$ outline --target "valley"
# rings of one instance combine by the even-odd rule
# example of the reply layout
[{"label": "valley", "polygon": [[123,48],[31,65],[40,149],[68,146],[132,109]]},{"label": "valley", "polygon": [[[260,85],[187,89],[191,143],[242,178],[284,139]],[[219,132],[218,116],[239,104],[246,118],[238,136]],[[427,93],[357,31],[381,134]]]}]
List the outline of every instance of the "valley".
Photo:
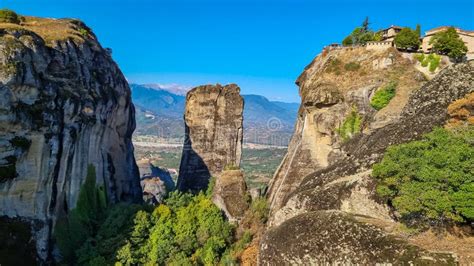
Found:
[{"label": "valley", "polygon": [[[139,169],[141,173],[149,172],[149,164],[151,163],[153,166],[163,168],[168,170],[176,184],[181,159],[183,139],[169,139],[159,138],[155,136],[148,136],[135,135],[132,139],[135,149],[135,156]],[[287,148],[283,146],[277,146],[261,144],[244,143],[243,146],[241,167],[244,173],[247,185],[250,189],[259,188],[265,188],[278,167],[286,152]]]}]

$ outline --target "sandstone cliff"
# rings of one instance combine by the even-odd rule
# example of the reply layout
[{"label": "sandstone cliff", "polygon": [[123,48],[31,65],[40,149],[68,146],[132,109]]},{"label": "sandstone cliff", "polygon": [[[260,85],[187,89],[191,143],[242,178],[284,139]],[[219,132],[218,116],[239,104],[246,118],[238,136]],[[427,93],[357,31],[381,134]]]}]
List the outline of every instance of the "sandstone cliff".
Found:
[{"label": "sandstone cliff", "polygon": [[241,220],[249,206],[249,200],[247,193],[247,189],[242,170],[226,170],[221,173],[216,180],[213,192],[212,200],[216,206],[223,210],[230,222],[237,222]]},{"label": "sandstone cliff", "polygon": [[[448,118],[448,105],[474,91],[474,62],[448,66],[430,81],[416,69],[415,64],[409,55],[392,50],[370,53],[363,48],[326,50],[311,63],[297,81],[302,101],[295,132],[286,156],[276,173],[270,186],[268,196],[271,206],[271,215],[267,231],[261,243],[259,260],[261,264],[267,265],[296,263],[301,264],[346,263],[365,264],[386,263],[405,264],[409,262],[418,263],[453,264],[454,258],[441,254],[433,254],[399,239],[382,230],[380,224],[393,222],[388,208],[378,200],[374,192],[375,185],[371,176],[371,166],[380,160],[387,146],[416,139],[436,126],[444,124]],[[395,96],[388,106],[378,111],[370,106],[370,100],[378,88],[390,82],[398,83]],[[349,117],[355,122],[349,132],[343,128]]]},{"label": "sandstone cliff", "polygon": [[75,206],[81,185],[85,178],[88,164],[92,164],[96,169],[98,185],[104,189],[111,203],[122,201],[141,201],[141,191],[138,173],[134,158],[131,136],[135,127],[134,110],[127,81],[111,57],[110,50],[102,48],[89,28],[77,20],[63,19],[59,20],[25,17],[21,24],[0,23],[0,215],[11,217],[20,217],[28,221],[34,221],[38,253],[41,259],[47,259],[52,226],[57,218]]},{"label": "sandstone cliff", "polygon": [[240,95],[240,88],[234,84],[223,86],[218,84],[202,86],[193,89],[187,93],[184,118],[185,122],[185,138],[177,186],[179,190],[184,191],[190,190],[194,192],[207,189],[210,177],[218,175],[226,166],[239,167],[241,158],[242,150],[243,127],[242,125],[243,99]]}]

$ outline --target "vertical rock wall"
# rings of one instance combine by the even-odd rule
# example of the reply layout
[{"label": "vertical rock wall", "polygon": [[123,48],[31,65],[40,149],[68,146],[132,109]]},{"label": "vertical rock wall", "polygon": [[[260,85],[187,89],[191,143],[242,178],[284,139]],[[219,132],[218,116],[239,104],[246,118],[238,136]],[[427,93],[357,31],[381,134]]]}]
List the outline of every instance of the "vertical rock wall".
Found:
[{"label": "vertical rock wall", "polygon": [[191,191],[195,192],[206,189],[211,176],[216,176],[227,166],[239,167],[242,153],[243,125],[243,117],[242,117],[244,102],[240,94],[240,88],[234,84],[223,86],[218,84],[197,87],[188,92],[186,99],[186,107],[184,116],[185,124],[185,138],[178,180],[178,189],[182,191]]},{"label": "vertical rock wall", "polygon": [[98,186],[104,189],[111,203],[122,201],[137,202],[142,200],[138,172],[134,158],[131,137],[135,128],[134,111],[129,87],[126,80],[106,49],[102,48],[93,33],[81,22],[74,20],[58,20],[27,17],[21,25],[1,24],[0,30],[0,215],[34,221],[38,255],[44,260],[48,257],[51,232],[57,218],[75,207],[81,185],[85,178],[88,165],[92,164],[96,168]]}]

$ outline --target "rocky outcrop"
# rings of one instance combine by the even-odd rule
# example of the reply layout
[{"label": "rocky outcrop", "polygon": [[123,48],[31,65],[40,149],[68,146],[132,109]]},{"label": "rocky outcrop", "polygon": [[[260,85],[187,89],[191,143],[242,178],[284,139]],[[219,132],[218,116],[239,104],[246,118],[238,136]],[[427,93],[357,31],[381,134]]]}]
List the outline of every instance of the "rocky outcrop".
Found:
[{"label": "rocky outcrop", "polygon": [[225,170],[216,179],[213,191],[212,200],[216,206],[223,210],[230,222],[237,222],[241,220],[249,206],[249,196],[247,193],[247,189],[244,176],[241,170]]},{"label": "rocky outcrop", "polygon": [[436,253],[430,253],[387,234],[379,228],[361,221],[364,217],[349,215],[345,213],[328,211],[318,211],[303,214],[288,220],[280,226],[267,232],[264,238],[260,256],[260,265],[455,265],[456,261],[450,254]]},{"label": "rocky outcrop", "polygon": [[69,210],[75,207],[81,185],[85,179],[88,165],[92,164],[96,169],[98,185],[106,189],[109,202],[130,201],[141,202],[141,191],[138,173],[134,158],[131,136],[135,127],[134,110],[127,81],[111,57],[110,51],[101,47],[91,30],[79,21],[66,19],[58,20],[26,17],[21,25],[0,23],[0,215],[18,217],[35,222],[35,235],[39,257],[44,260],[48,257],[49,241],[54,221]]},{"label": "rocky outcrop", "polygon": [[[425,263],[427,257],[435,264],[454,264],[453,258],[430,253],[420,248],[414,248],[404,240],[396,239],[380,228],[380,224],[393,223],[388,207],[379,200],[375,193],[375,184],[371,174],[371,166],[380,160],[389,145],[398,144],[417,139],[437,126],[444,125],[448,118],[448,105],[474,91],[474,62],[469,62],[451,66],[443,70],[430,81],[423,79],[408,58],[393,50],[386,53],[367,54],[357,49],[340,49],[319,55],[298,79],[302,103],[296,129],[286,157],[275,175],[270,187],[268,196],[271,204],[271,214],[267,231],[261,243],[259,262],[264,265],[287,264],[314,264],[349,263],[369,265],[379,262],[403,264],[407,261]],[[377,111],[370,106],[370,100],[377,88],[395,79],[398,83],[396,95],[385,109]],[[334,75],[334,59],[342,60],[342,66],[348,59],[360,65],[356,73],[339,68],[339,75]],[[384,57],[391,58],[393,63],[382,69],[372,69],[375,64],[369,62]],[[343,137],[344,124],[349,116],[358,121],[352,127],[359,127]],[[463,102],[458,109],[470,107]],[[362,221],[361,216],[373,221]]]},{"label": "rocky outcrop", "polygon": [[217,176],[226,166],[239,167],[241,158],[242,150],[243,127],[242,126],[243,99],[240,94],[240,88],[234,84],[223,86],[218,84],[197,87],[188,92],[186,99],[186,107],[184,116],[185,124],[185,138],[177,186],[179,190],[196,192],[206,189],[211,176]]},{"label": "rocky outcrop", "polygon": [[[326,168],[336,157],[345,156],[340,147],[344,141],[344,137],[349,137],[357,132],[338,132],[353,111],[360,117],[361,125],[360,130],[367,132],[388,124],[398,117],[407,101],[410,92],[420,87],[425,81],[424,76],[414,68],[416,63],[394,49],[380,52],[374,52],[361,48],[324,51],[305,70],[298,79],[299,91],[302,101],[295,128],[295,132],[289,145],[287,153],[270,184],[268,194],[271,209],[273,213],[284,205],[288,196],[299,187],[304,177],[317,170]],[[397,94],[387,107],[378,112],[370,106],[370,99],[378,88],[391,82],[397,82]],[[379,62],[385,62],[382,68]]]}]

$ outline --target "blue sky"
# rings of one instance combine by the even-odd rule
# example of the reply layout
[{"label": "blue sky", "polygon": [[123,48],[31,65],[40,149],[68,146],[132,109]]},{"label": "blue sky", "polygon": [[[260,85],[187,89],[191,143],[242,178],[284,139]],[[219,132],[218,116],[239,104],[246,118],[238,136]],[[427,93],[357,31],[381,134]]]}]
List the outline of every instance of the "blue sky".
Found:
[{"label": "blue sky", "polygon": [[423,31],[442,25],[453,25],[474,31],[474,0],[465,1],[423,1],[360,1],[248,0],[159,1],[131,0],[0,0],[0,7],[12,9],[22,14],[57,18],[72,17],[85,21],[94,31],[104,47],[111,47],[115,59],[128,79],[133,82],[166,84],[173,83],[191,86],[207,83],[238,83],[245,94],[260,94],[275,100],[299,102],[298,90],[293,81],[321,50],[325,44],[339,42],[368,15],[373,29],[383,28],[392,24],[413,27],[420,22]]}]

